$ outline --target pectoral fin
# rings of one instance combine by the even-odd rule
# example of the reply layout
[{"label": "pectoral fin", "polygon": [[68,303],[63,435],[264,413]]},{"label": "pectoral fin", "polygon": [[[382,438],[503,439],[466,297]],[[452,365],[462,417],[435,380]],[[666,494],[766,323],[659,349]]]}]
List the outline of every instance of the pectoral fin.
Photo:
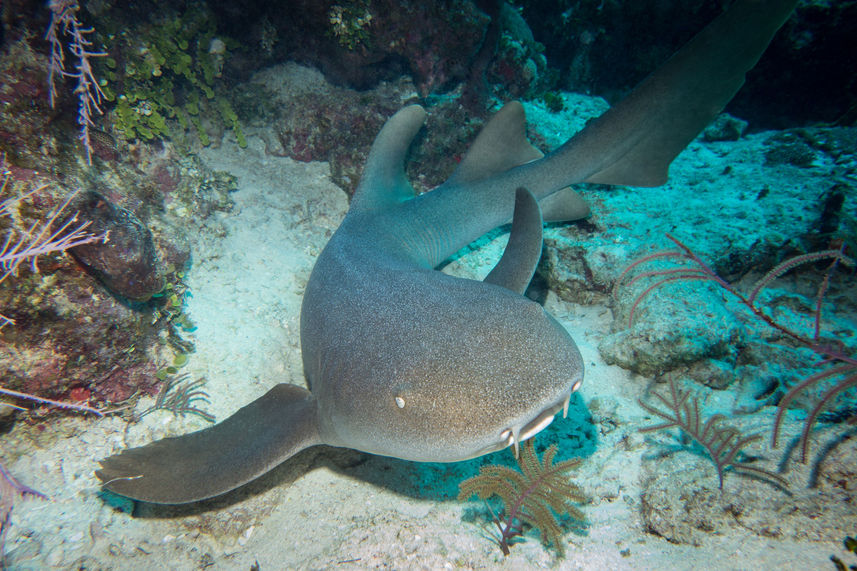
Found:
[{"label": "pectoral fin", "polygon": [[539,205],[543,216],[543,221],[548,223],[578,220],[588,217],[590,213],[590,209],[583,197],[571,188],[567,187],[554,193],[539,201]]},{"label": "pectoral fin", "polygon": [[102,468],[95,473],[107,490],[133,499],[162,504],[179,504],[197,501],[223,494],[256,478],[303,449],[321,443],[318,435],[315,399],[308,390],[289,384],[279,384],[219,424],[183,436],[166,438],[141,447],[126,450],[101,461]]}]

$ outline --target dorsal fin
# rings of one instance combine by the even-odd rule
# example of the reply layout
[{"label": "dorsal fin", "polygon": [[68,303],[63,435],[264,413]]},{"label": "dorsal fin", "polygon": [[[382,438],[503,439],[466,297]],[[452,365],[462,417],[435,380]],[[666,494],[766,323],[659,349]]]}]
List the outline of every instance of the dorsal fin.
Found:
[{"label": "dorsal fin", "polygon": [[372,145],[360,183],[352,199],[351,210],[371,210],[386,207],[413,198],[415,192],[405,176],[404,162],[411,143],[424,122],[426,113],[420,105],[411,105],[400,110],[387,121]]},{"label": "dorsal fin", "polygon": [[526,140],[526,123],[524,109],[520,102],[514,101],[503,106],[484,126],[456,170],[446,184],[463,184],[483,179],[539,158],[544,155]]},{"label": "dorsal fin", "polygon": [[532,279],[542,251],[542,218],[539,205],[532,193],[524,188],[517,188],[516,193],[513,219],[509,241],[499,262],[486,277],[484,282],[501,286],[518,293],[523,294]]}]

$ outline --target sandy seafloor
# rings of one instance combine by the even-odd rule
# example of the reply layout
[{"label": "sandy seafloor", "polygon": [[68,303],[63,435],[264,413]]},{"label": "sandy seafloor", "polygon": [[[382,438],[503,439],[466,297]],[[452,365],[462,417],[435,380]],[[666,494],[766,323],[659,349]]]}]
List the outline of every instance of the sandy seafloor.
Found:
[{"label": "sandy seafloor", "polygon": [[[645,394],[649,380],[603,361],[596,346],[611,330],[611,311],[603,302],[586,306],[566,303],[549,293],[545,306],[572,333],[588,366],[581,401],[598,411],[593,418],[597,444],[573,477],[587,495],[586,524],[567,524],[565,559],[543,546],[533,531],[505,558],[489,538],[481,503],[456,501],[457,483],[477,472],[481,459],[450,465],[420,464],[320,447],[305,451],[261,479],[221,498],[184,507],[138,506],[132,518],[130,502],[113,506],[101,499],[94,473],[99,457],[164,436],[204,428],[204,420],[158,411],[130,428],[119,418],[95,419],[67,417],[55,422],[59,437],[17,444],[34,448],[6,467],[22,481],[50,497],[16,502],[6,543],[7,561],[13,569],[249,569],[256,564],[262,569],[660,569],[829,569],[831,553],[841,554],[841,541],[757,534],[736,525],[696,536],[697,545],[673,543],[646,530],[640,515],[642,482],[656,474],[680,488],[690,479],[728,497],[751,485],[774,498],[783,494],[772,486],[727,473],[723,492],[717,491],[715,470],[708,460],[681,450],[653,468],[652,451],[658,444],[636,430],[653,422],[635,401]],[[187,278],[193,295],[187,309],[198,327],[192,336],[197,348],[186,369],[195,377],[205,376],[211,400],[208,410],[221,419],[280,382],[304,384],[299,347],[299,315],[302,292],[316,257],[346,212],[347,196],[329,180],[328,166],[265,155],[263,141],[251,135],[248,149],[240,149],[230,140],[201,154],[211,168],[232,172],[240,181],[233,211],[221,215],[228,234],[200,232]],[[660,235],[663,227],[703,213],[729,221],[731,204],[696,203],[686,188],[699,178],[717,181],[734,144],[694,145],[678,159],[667,189],[599,191],[627,201],[626,218],[617,228],[633,228],[635,236]],[[448,265],[444,271],[475,278],[484,276],[501,252],[506,235],[502,233]],[[573,439],[581,420],[556,420],[547,433]],[[774,412],[769,406],[749,421],[767,431]],[[761,176],[759,167],[734,160],[736,170],[747,169],[746,177]],[[719,406],[729,409],[732,396],[725,391]],[[805,486],[805,473],[797,473],[792,485]],[[794,435],[800,423],[789,419],[787,434]],[[509,459],[508,450],[488,459]],[[14,430],[3,446],[15,445]],[[611,225],[606,210],[600,222]]]}]

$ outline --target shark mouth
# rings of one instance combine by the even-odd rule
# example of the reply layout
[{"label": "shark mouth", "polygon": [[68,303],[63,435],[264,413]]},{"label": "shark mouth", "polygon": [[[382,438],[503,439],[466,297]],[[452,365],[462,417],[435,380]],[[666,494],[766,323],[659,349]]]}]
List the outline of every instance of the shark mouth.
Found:
[{"label": "shark mouth", "polygon": [[510,446],[514,447],[515,458],[518,458],[520,443],[534,436],[548,426],[553,421],[556,414],[562,409],[563,418],[567,417],[571,394],[579,389],[581,382],[579,381],[574,384],[569,392],[556,403],[546,408],[532,420],[523,426],[515,426],[507,428],[500,433],[501,442],[496,449],[500,449]]}]

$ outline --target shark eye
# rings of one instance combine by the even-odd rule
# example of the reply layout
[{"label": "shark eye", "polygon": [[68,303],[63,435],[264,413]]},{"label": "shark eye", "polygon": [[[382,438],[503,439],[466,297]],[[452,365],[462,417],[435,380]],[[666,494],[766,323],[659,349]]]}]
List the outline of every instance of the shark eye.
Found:
[{"label": "shark eye", "polygon": [[405,401],[403,397],[399,396],[396,396],[394,400],[398,408],[402,409],[405,405]]}]

